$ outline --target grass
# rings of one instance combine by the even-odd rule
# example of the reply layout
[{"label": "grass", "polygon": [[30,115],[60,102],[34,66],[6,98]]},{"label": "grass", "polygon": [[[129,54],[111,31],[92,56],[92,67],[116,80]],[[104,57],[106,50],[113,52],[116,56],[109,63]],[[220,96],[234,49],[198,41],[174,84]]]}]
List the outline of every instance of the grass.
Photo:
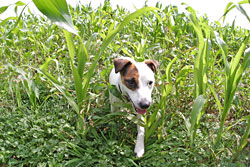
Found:
[{"label": "grass", "polygon": [[[95,10],[90,5],[73,8],[62,7],[67,14],[66,24],[57,26],[46,18],[37,16],[31,14],[8,18],[0,22],[0,57],[2,61],[0,68],[0,166],[178,166],[249,166],[249,136],[250,123],[249,119],[250,77],[246,75],[249,71],[249,43],[245,41],[250,31],[231,25],[221,26],[219,22],[209,22],[208,18],[203,16],[198,19],[191,7],[187,8],[191,16],[179,12],[177,7],[169,6],[163,7],[158,2],[155,8],[146,7],[132,14],[123,8],[112,9],[108,1]],[[160,62],[160,66],[156,79],[156,84],[153,95],[154,102],[145,118],[146,136],[146,152],[143,158],[135,158],[133,151],[136,138],[136,123],[142,123],[135,119],[135,114],[131,111],[119,113],[110,113],[107,81],[113,59],[118,56],[130,56],[139,61],[147,59],[154,59]],[[235,6],[244,13],[241,5],[248,2],[243,1],[238,6],[231,3],[226,7],[225,14]],[[231,72],[227,74],[227,62],[235,62],[230,64]],[[26,5],[20,2],[16,6],[20,8]],[[229,87],[231,83],[234,88],[230,94]],[[64,17],[58,13],[56,20]],[[4,12],[7,7],[2,7],[0,13]],[[230,105],[226,100],[230,95]],[[234,75],[235,69],[241,72]],[[235,75],[237,80],[230,82]],[[153,12],[145,11],[159,8]],[[47,18],[53,19],[53,14]],[[245,45],[243,50],[241,45]]]}]

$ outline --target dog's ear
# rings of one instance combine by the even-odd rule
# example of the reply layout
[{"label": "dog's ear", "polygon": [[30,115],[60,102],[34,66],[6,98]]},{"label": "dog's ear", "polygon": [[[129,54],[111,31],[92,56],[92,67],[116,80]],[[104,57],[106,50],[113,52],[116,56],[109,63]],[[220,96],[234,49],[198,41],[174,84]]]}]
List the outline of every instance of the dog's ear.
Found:
[{"label": "dog's ear", "polygon": [[157,61],[153,60],[146,60],[145,63],[154,73],[157,73],[157,70],[159,66],[159,63]]},{"label": "dog's ear", "polygon": [[115,73],[117,73],[121,71],[128,63],[131,64],[131,62],[129,60],[120,58],[115,58],[114,61]]}]

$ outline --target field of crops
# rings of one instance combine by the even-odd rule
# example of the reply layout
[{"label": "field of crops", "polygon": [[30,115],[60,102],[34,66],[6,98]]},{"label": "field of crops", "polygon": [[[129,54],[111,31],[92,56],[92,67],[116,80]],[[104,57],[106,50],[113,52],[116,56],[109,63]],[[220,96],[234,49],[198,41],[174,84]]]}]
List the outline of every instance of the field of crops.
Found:
[{"label": "field of crops", "polygon": [[[250,146],[249,142],[250,120],[250,67],[250,34],[248,30],[237,27],[234,24],[223,26],[218,22],[210,22],[206,16],[197,17],[196,13],[191,7],[187,6],[187,14],[179,12],[176,6],[163,6],[159,3],[154,7],[145,7],[132,13],[123,8],[112,9],[108,0],[100,8],[94,9],[90,6],[67,7],[65,0],[32,0],[44,16],[40,17],[31,13],[8,18],[0,21],[0,166],[125,166],[250,166]],[[109,101],[109,91],[115,91],[108,83],[109,72],[113,67],[113,59],[120,56],[129,56],[140,62],[146,59],[157,60],[160,64],[153,93],[153,105],[149,108],[143,123],[138,120],[130,105],[120,104],[125,107],[121,112],[111,113]],[[141,124],[146,128],[145,141],[146,152],[142,158],[136,158],[133,152],[137,133],[136,124]],[[248,5],[249,0],[244,0],[237,4],[229,3],[225,8],[225,18],[232,8],[236,8],[250,21],[249,17],[241,6]],[[16,8],[24,8],[25,4],[20,1],[15,4]],[[0,15],[6,10],[8,6],[0,7]]]}]

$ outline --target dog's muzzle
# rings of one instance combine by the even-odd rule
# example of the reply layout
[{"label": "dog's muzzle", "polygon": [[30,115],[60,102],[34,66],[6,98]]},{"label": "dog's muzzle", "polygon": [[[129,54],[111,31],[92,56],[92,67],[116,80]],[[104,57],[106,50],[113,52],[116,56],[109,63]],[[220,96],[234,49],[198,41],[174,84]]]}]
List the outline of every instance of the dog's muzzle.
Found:
[{"label": "dog's muzzle", "polygon": [[[136,112],[140,114],[145,114],[147,110],[145,109],[149,108],[149,107],[151,103],[148,101],[144,99],[143,98],[141,102],[139,102],[139,107],[136,107],[136,106],[133,102],[128,94],[126,93],[124,96],[127,100],[131,102]],[[123,94],[121,90],[120,85],[118,85],[119,91],[121,94],[121,95]]]}]

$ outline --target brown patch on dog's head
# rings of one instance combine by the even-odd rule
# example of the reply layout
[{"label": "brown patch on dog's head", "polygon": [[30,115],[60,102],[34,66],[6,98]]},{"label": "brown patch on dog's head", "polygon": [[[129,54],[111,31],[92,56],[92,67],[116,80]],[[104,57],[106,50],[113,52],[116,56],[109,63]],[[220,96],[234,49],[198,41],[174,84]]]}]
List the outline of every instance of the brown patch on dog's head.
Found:
[{"label": "brown patch on dog's head", "polygon": [[136,90],[138,88],[139,84],[139,74],[138,70],[134,64],[129,60],[120,58],[116,58],[114,61],[115,71],[116,73],[120,72],[121,76],[122,83],[128,88],[132,90]]},{"label": "brown patch on dog's head", "polygon": [[146,60],[145,62],[148,67],[155,73],[157,73],[157,70],[159,66],[159,63],[157,61],[153,60]]}]

